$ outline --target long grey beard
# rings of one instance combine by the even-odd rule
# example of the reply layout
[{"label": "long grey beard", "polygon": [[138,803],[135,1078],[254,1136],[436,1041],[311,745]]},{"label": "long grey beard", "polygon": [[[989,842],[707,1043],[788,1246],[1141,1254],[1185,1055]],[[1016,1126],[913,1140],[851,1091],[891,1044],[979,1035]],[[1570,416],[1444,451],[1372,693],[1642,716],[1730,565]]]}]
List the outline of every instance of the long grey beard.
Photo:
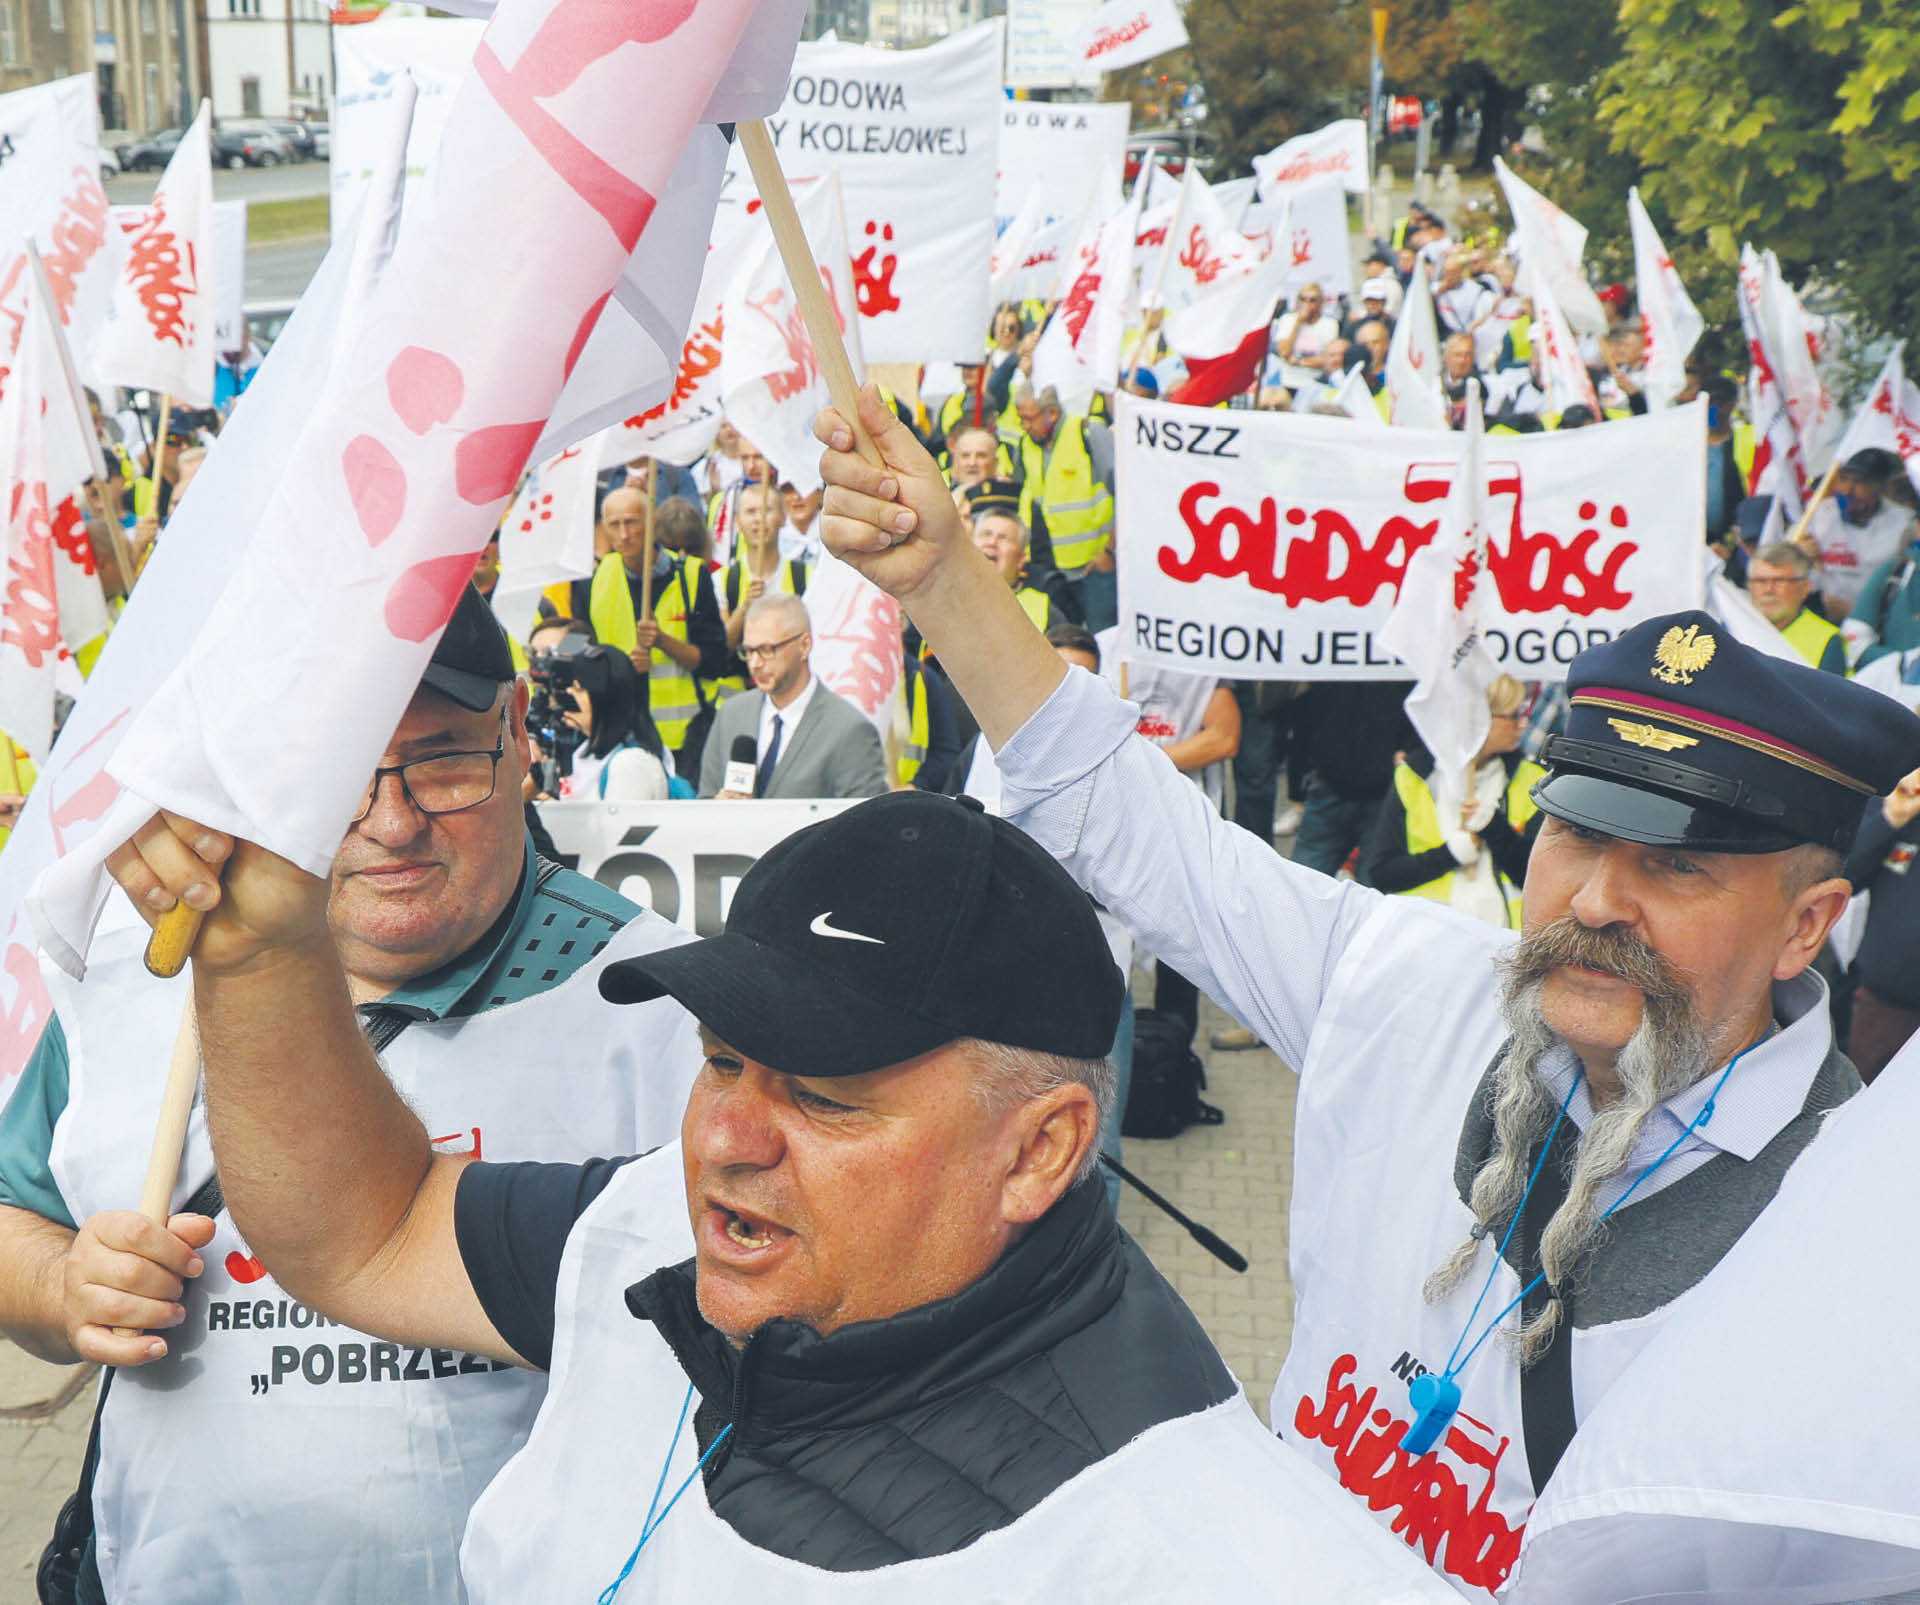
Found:
[{"label": "long grey beard", "polygon": [[[1621,1096],[1592,1119],[1576,1141],[1566,1197],[1541,1235],[1541,1267],[1555,1295],[1511,1336],[1516,1356],[1522,1367],[1540,1357],[1563,1317],[1561,1294],[1572,1294],[1592,1253],[1604,1239],[1600,1191],[1626,1164],[1646,1122],[1661,1103],[1697,1082],[1711,1067],[1709,1038],[1684,987],[1653,951],[1627,937],[1632,950],[1586,955],[1574,963],[1612,956],[1644,992],[1642,1023],[1615,1060]],[[1547,927],[1546,955],[1522,942],[1504,959],[1502,1010],[1511,1038],[1491,1084],[1495,1146],[1474,1179],[1468,1204],[1495,1251],[1526,1189],[1533,1152],[1552,1125],[1560,1104],[1539,1071],[1544,1058],[1563,1044],[1541,1016],[1540,995],[1557,947]],[[1428,1302],[1439,1302],[1460,1284],[1476,1262],[1482,1239],[1469,1235],[1428,1278],[1423,1290]],[[1616,933],[1585,932],[1556,944],[1578,946],[1585,937],[1617,939]],[[1616,962],[1593,965],[1617,973]]]}]

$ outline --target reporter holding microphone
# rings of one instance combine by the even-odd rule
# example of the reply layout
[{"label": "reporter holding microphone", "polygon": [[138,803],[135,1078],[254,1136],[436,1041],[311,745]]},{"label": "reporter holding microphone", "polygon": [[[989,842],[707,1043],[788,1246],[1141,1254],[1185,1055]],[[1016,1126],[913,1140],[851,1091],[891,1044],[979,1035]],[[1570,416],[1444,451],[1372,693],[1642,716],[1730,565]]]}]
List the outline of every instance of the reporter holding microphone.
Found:
[{"label": "reporter holding microphone", "polygon": [[703,759],[700,795],[724,800],[851,798],[877,797],[887,790],[884,756],[878,731],[861,712],[815,679],[809,666],[813,641],[805,603],[795,596],[761,596],[748,606],[741,647],[755,690],[732,697],[719,708]]}]

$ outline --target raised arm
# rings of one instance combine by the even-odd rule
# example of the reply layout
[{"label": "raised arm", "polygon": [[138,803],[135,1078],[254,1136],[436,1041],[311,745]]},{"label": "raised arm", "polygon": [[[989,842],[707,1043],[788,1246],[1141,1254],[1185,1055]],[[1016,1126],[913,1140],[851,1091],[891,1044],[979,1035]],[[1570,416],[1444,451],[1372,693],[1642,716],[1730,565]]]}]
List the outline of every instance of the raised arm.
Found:
[{"label": "raised arm", "polygon": [[150,920],[179,900],[209,912],[192,959],[209,1130],[228,1208],[249,1245],[290,1293],[336,1321],[399,1341],[459,1349],[523,1363],[485,1314],[464,1268],[454,1227],[454,1188],[467,1160],[434,1155],[425,1129],[391,1086],[360,1029],[327,924],[327,884],[265,850],[171,815],[161,815],[108,861],[117,880]]},{"label": "raised arm", "polygon": [[1293,1064],[1300,1064],[1334,961],[1379,901],[1374,893],[1287,863],[1266,843],[1226,822],[1163,752],[1133,732],[1138,713],[1092,674],[1066,668],[965,533],[931,460],[868,391],[861,398],[861,416],[886,464],[875,470],[853,454],[845,423],[831,411],[821,414],[827,546],[901,600],[969,705],[998,756],[1007,815],[1063,863],[1086,890],[1132,930],[1141,942],[1223,1003]]}]

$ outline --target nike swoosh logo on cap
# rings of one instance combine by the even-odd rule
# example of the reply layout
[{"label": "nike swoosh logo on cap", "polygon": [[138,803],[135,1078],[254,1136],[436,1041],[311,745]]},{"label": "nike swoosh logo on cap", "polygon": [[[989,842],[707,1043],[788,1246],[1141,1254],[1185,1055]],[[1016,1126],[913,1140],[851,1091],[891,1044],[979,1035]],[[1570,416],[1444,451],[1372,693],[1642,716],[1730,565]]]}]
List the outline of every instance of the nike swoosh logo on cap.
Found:
[{"label": "nike swoosh logo on cap", "polygon": [[866,935],[838,928],[831,924],[832,911],[826,911],[815,917],[809,927],[810,932],[816,935],[846,940],[872,943],[876,945],[886,945],[883,940]]}]

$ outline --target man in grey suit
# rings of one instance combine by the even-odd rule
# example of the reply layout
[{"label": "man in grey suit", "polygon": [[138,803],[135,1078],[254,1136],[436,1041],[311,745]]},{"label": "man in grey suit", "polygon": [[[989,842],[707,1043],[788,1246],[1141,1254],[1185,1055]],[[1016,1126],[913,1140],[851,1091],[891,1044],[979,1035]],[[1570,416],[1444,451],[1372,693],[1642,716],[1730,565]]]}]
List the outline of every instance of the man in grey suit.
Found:
[{"label": "man in grey suit", "polygon": [[[888,790],[881,739],[873,724],[857,709],[815,679],[808,663],[813,643],[805,603],[790,594],[758,597],[748,608],[741,648],[756,689],[730,698],[718,709],[702,762],[700,791],[703,798],[868,798]],[[755,783],[751,793],[723,787],[727,763],[740,736],[755,739]]]}]

